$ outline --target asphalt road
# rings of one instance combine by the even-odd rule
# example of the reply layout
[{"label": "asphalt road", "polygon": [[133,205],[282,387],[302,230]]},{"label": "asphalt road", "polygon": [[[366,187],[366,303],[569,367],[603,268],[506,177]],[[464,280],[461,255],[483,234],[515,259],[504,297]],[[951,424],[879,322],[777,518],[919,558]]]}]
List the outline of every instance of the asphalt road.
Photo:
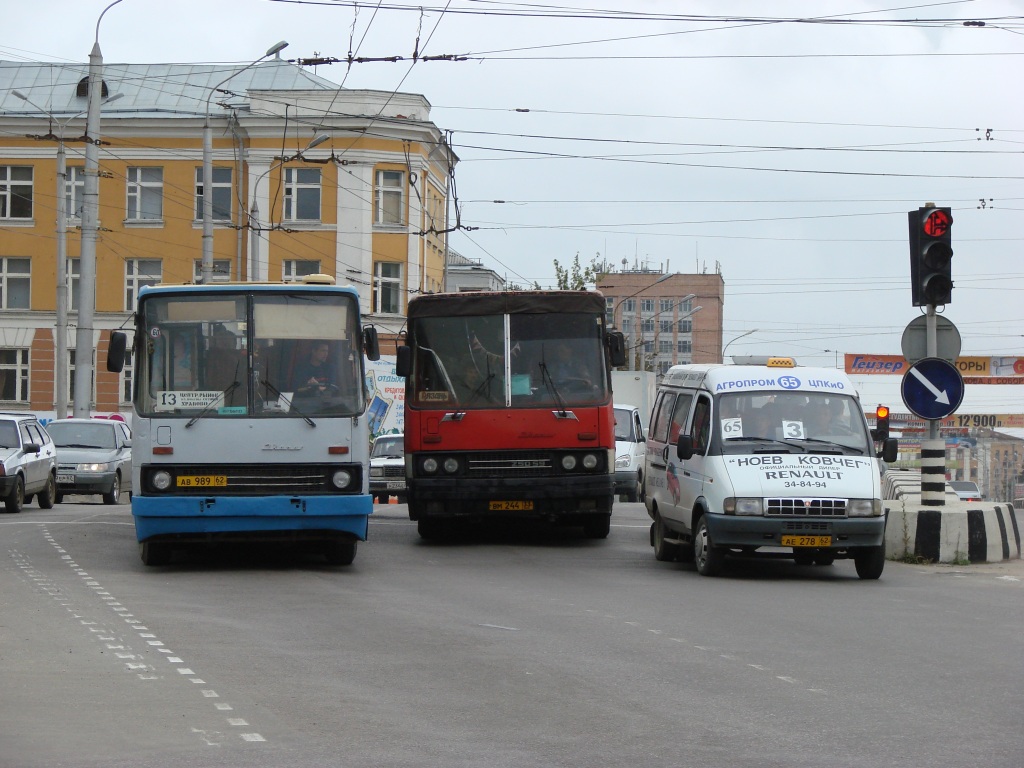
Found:
[{"label": "asphalt road", "polygon": [[353,566],[342,569],[282,548],[212,550],[177,559],[167,568],[146,568],[139,561],[129,505],[67,504],[0,517],[0,768],[355,766],[546,766],[1018,766],[1024,763],[1024,569],[1020,563],[957,568],[889,563],[879,582],[859,581],[850,562],[801,568],[788,561],[739,562],[715,579],[700,578],[690,565],[657,563],[648,544],[648,519],[641,505],[617,504],[608,541],[585,540],[572,530],[490,529],[440,543],[421,543],[402,506],[379,506]]}]

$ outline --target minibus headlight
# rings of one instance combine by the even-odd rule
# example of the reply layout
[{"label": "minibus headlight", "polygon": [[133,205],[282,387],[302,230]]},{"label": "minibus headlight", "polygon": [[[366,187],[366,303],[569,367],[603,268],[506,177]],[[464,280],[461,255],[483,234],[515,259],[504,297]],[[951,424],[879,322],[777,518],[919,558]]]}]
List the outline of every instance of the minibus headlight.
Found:
[{"label": "minibus headlight", "polygon": [[459,467],[459,463],[457,459],[453,457],[449,457],[444,460],[443,467],[444,471],[449,474],[453,474],[458,471]]},{"label": "minibus headlight", "polygon": [[339,469],[334,472],[332,476],[332,482],[337,489],[344,489],[352,482],[352,476],[350,472],[346,470],[341,470]]},{"label": "minibus headlight", "polygon": [[615,461],[615,465],[616,469],[628,469],[630,462],[630,455],[627,454],[616,457]]},{"label": "minibus headlight", "polygon": [[592,454],[585,454],[582,461],[583,467],[587,470],[592,470],[596,468],[598,464],[598,459],[596,455]]},{"label": "minibus headlight", "polygon": [[436,459],[432,457],[427,457],[422,463],[422,469],[425,473],[429,474],[433,474],[437,472],[438,467],[438,463]]},{"label": "minibus headlight", "polygon": [[880,516],[882,513],[882,503],[880,499],[850,499],[847,508],[847,515],[850,517],[863,517]]},{"label": "minibus headlight", "polygon": [[164,470],[156,471],[152,476],[152,483],[154,488],[161,491],[166,490],[171,486],[171,477],[170,473]]},{"label": "minibus headlight", "polygon": [[759,516],[763,515],[763,500],[758,497],[746,498],[748,497],[731,497],[724,500],[723,508],[726,514],[741,516]]},{"label": "minibus headlight", "polygon": [[577,461],[575,456],[569,454],[562,456],[561,462],[563,469],[567,471],[571,471],[575,469]]}]

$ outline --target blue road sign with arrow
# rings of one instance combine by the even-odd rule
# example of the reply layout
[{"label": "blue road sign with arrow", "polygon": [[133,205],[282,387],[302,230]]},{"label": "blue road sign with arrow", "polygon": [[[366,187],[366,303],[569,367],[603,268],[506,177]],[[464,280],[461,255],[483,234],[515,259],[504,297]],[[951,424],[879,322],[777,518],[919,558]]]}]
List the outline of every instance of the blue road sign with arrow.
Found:
[{"label": "blue road sign with arrow", "polygon": [[926,420],[940,420],[956,411],[962,401],[964,393],[964,384],[962,376],[953,364],[941,358],[924,358],[912,365],[902,379],[901,390],[903,401],[912,413]]}]

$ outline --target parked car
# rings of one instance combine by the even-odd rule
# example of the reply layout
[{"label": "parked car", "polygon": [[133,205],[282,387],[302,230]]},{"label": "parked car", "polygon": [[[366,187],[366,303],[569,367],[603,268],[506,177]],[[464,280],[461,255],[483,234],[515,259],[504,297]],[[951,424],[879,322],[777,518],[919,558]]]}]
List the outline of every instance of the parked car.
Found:
[{"label": "parked car", "polygon": [[374,441],[370,456],[370,492],[375,502],[388,503],[390,495],[395,495],[400,503],[406,503],[406,490],[404,452],[404,434],[389,434],[379,436]]},{"label": "parked car", "polygon": [[131,431],[124,422],[100,419],[69,418],[52,421],[46,426],[57,448],[56,501],[60,502],[65,494],[102,495],[105,504],[119,504],[123,492],[131,493]]},{"label": "parked car", "polygon": [[636,406],[621,404],[614,404],[616,451],[614,485],[615,495],[625,495],[628,502],[645,501],[642,496],[644,463],[646,454],[646,440],[639,410]]},{"label": "parked car", "polygon": [[33,414],[0,414],[0,494],[3,498],[7,512],[17,513],[37,495],[39,507],[46,509],[53,508],[56,496],[56,449],[49,435]]},{"label": "parked car", "polygon": [[978,501],[982,500],[982,495],[978,486],[975,482],[969,481],[949,481],[948,485],[954,490],[960,500],[971,501]]}]

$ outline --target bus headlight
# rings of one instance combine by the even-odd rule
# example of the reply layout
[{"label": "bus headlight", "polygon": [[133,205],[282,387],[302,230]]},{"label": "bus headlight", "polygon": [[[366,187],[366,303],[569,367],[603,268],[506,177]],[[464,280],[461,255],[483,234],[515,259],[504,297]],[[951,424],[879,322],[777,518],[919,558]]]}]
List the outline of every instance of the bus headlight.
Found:
[{"label": "bus headlight", "polygon": [[352,480],[352,476],[350,472],[346,470],[340,469],[334,472],[331,479],[334,486],[338,489],[343,489],[348,487]]},{"label": "bus headlight", "polygon": [[156,490],[163,491],[168,489],[171,484],[171,474],[163,469],[154,473],[151,479],[153,486]]},{"label": "bus headlight", "polygon": [[763,499],[756,497],[729,497],[724,500],[723,509],[726,514],[741,516],[759,516],[763,515]]},{"label": "bus headlight", "polygon": [[453,474],[458,471],[459,467],[459,463],[457,459],[453,457],[449,457],[444,460],[443,467],[444,471],[449,474]]},{"label": "bus headlight", "polygon": [[592,454],[586,454],[583,458],[582,462],[583,466],[586,470],[592,470],[596,468],[598,464],[598,459],[596,455]]},{"label": "bus headlight", "polygon": [[421,466],[423,471],[428,474],[433,474],[437,472],[438,467],[438,463],[436,459],[432,457],[424,459]]},{"label": "bus headlight", "polygon": [[880,516],[882,513],[882,503],[880,499],[850,499],[847,508],[847,515],[850,517],[861,517]]},{"label": "bus headlight", "polygon": [[576,457],[570,454],[562,456],[561,462],[563,469],[567,471],[571,471],[575,469],[577,462]]}]

